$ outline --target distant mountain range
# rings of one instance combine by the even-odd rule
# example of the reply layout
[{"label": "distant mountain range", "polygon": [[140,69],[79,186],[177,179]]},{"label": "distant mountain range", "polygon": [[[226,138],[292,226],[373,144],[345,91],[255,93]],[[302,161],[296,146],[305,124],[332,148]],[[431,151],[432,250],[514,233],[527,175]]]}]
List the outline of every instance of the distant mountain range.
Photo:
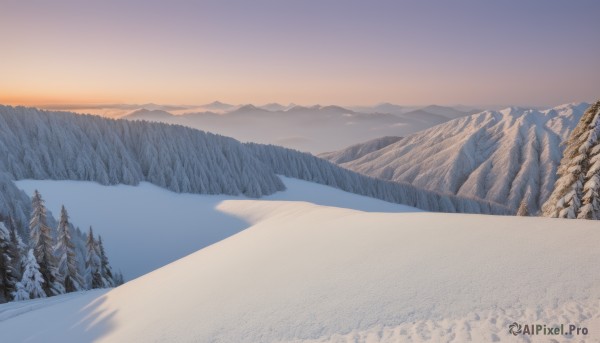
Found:
[{"label": "distant mountain range", "polygon": [[476,110],[459,109],[441,106],[429,106],[421,108],[406,107],[390,104],[383,104],[375,106],[350,109],[338,106],[323,106],[317,105],[308,107],[291,104],[287,106],[275,103],[257,106],[251,104],[235,106],[218,102],[214,102],[196,108],[192,111],[183,113],[179,111],[175,113],[156,108],[152,109],[141,108],[121,118],[131,120],[144,120],[178,124],[233,137],[241,141],[280,145],[290,148],[313,153],[336,150],[360,141],[386,136],[405,136],[413,133],[453,119],[471,114]]},{"label": "distant mountain range", "polygon": [[563,143],[589,105],[584,103],[568,104],[545,110],[512,107],[497,111],[487,111],[453,120],[395,141],[387,137],[371,141],[334,152],[319,155],[344,167],[379,179],[411,183],[415,186],[461,196],[482,199],[503,204],[516,209],[524,198],[531,212],[535,214],[551,193],[556,179],[556,170],[562,156]]}]

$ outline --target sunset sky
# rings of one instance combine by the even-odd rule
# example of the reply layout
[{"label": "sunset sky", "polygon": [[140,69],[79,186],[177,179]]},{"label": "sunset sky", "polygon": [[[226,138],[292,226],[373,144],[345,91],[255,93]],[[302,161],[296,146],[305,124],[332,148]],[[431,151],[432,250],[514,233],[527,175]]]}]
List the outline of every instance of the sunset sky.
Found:
[{"label": "sunset sky", "polygon": [[201,104],[217,100],[234,104],[279,102],[283,103],[356,105],[389,102],[408,105],[447,104],[489,105],[493,104],[550,105],[576,101],[592,101],[599,97],[600,63],[600,0],[483,1],[172,1],[22,1],[0,0],[0,103],[30,105],[88,103],[126,103]]}]

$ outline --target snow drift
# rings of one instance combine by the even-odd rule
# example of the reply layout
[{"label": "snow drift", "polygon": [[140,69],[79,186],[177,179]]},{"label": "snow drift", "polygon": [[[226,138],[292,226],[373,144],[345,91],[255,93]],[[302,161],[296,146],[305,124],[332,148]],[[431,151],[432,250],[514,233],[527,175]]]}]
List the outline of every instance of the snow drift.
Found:
[{"label": "snow drift", "polygon": [[[57,297],[46,305],[41,301],[0,305],[0,331],[4,340],[34,342],[67,341],[130,342],[134,341],[219,342],[334,341],[403,342],[438,341],[459,342],[516,341],[507,329],[510,323],[574,324],[587,327],[590,334],[576,339],[594,339],[600,332],[600,272],[597,223],[554,219],[425,213],[370,213],[298,202],[247,200],[227,200],[218,205],[219,211],[237,216],[251,225],[249,229],[113,290]],[[571,337],[561,336],[557,341],[573,341]]]},{"label": "snow drift", "polygon": [[[118,271],[122,271],[127,281],[143,275],[209,245],[224,239],[246,228],[247,224],[238,218],[216,210],[219,203],[228,200],[245,198],[223,195],[204,195],[175,193],[145,182],[137,186],[118,185],[112,186],[103,186],[95,182],[36,180],[23,180],[15,182],[18,187],[30,194],[37,188],[43,195],[48,209],[57,214],[63,204],[70,210],[72,223],[85,231],[89,226],[93,226],[95,232],[101,235],[106,243],[106,250],[112,265]],[[355,209],[365,211],[391,212],[420,211],[413,208],[341,191],[337,189],[295,179],[282,177],[287,189],[264,198],[266,200],[293,201],[308,201],[317,204]],[[85,257],[85,249],[81,254]]]}]

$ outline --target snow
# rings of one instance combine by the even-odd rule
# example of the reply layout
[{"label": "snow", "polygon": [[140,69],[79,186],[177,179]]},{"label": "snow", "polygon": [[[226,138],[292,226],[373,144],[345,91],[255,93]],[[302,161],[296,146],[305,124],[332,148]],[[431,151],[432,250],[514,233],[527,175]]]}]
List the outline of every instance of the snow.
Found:
[{"label": "snow", "polygon": [[[417,212],[390,213],[368,212],[292,201],[223,199],[216,206],[216,211],[252,225],[248,229],[112,290],[50,298],[47,306],[40,305],[12,316],[1,315],[15,306],[26,306],[29,302],[0,305],[0,331],[4,340],[36,342],[59,341],[139,342],[146,341],[190,342],[363,341],[377,342],[466,341],[527,341],[508,334],[509,323],[574,324],[589,328],[589,336],[575,338],[596,341],[600,335],[600,251],[598,244],[600,233],[596,222],[524,217],[505,217]],[[575,341],[568,337],[557,337],[558,341]]]},{"label": "snow", "polygon": [[[587,103],[562,105],[551,109],[541,110],[512,107],[499,111],[487,111],[447,122],[409,136],[367,154],[352,154],[352,150],[346,149],[320,156],[338,163],[345,168],[380,179],[410,183],[416,187],[469,198],[477,198],[505,205],[516,210],[529,191],[530,196],[525,200],[531,212],[535,215],[553,190],[558,166],[562,156],[563,142],[578,122],[588,105]],[[350,147],[358,151],[359,147]]]},{"label": "snow", "polygon": [[[97,183],[84,181],[21,180],[15,183],[28,194],[33,194],[35,189],[39,190],[46,203],[47,208],[54,214],[59,214],[63,203],[68,211],[73,224],[86,233],[91,224],[95,233],[102,236],[113,269],[122,271],[126,279],[131,279],[142,275],[232,235],[247,227],[244,221],[216,210],[217,205],[226,200],[244,198],[221,195],[203,195],[175,193],[143,181],[139,186],[118,185],[114,186],[103,186]],[[262,199],[273,200],[287,200],[306,201],[322,205],[357,209],[365,211],[398,212],[419,210],[409,207],[349,193],[333,188],[295,179],[281,177],[287,187],[286,191],[277,193]]]}]

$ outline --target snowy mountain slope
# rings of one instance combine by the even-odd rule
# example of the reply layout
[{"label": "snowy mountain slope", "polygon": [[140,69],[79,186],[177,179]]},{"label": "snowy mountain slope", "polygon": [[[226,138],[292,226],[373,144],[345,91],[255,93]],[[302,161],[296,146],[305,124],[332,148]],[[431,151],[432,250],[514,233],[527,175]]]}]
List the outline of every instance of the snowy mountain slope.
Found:
[{"label": "snowy mountain slope", "polygon": [[[536,212],[548,197],[554,185],[557,166],[561,158],[563,147],[561,143],[575,126],[588,104],[568,104],[544,111],[518,108],[509,108],[499,111],[486,111],[445,123],[407,137],[395,143],[356,159],[342,163],[343,167],[381,179],[410,183],[418,187],[469,197],[473,197],[504,204],[515,209],[526,196],[530,211]],[[344,155],[344,151],[324,156],[332,161]]]},{"label": "snowy mountain slope", "polygon": [[[86,293],[0,321],[2,337],[9,340],[34,342],[65,341],[131,342],[135,341],[206,342],[348,342],[409,342],[442,341],[446,342],[535,341],[548,337],[515,337],[507,331],[509,323],[560,325],[572,324],[589,329],[589,336],[553,337],[559,341],[596,341],[600,332],[600,250],[597,245],[600,233],[593,222],[541,218],[495,217],[472,215],[424,213],[370,213],[305,203],[253,200],[227,200],[218,205],[217,209],[250,223],[251,227],[229,238],[103,294]],[[12,305],[0,305],[0,313]]]},{"label": "snowy mountain slope", "polygon": [[303,153],[293,150],[271,145],[265,145],[253,143],[245,143],[245,147],[260,161],[272,168],[275,173],[289,177],[313,182],[324,185],[331,186],[349,192],[376,198],[395,203],[403,204],[429,211],[459,213],[500,214],[507,215],[515,212],[504,206],[496,203],[444,194],[438,192],[415,187],[407,183],[401,183],[382,180],[349,171],[330,162],[307,153]]},{"label": "snowy mountain slope", "polygon": [[357,159],[370,153],[381,149],[402,139],[403,137],[389,136],[375,139],[365,142],[353,145],[347,148],[338,151],[319,154],[318,157],[328,160],[334,163],[340,164]]},{"label": "snowy mountain slope", "polygon": [[[133,279],[234,234],[247,227],[245,223],[236,218],[214,210],[222,201],[242,198],[222,195],[204,195],[175,193],[148,183],[142,183],[137,186],[118,185],[114,186],[103,186],[94,182],[35,180],[23,180],[15,183],[29,195],[36,189],[40,191],[44,198],[48,209],[55,213],[59,213],[61,205],[65,205],[71,215],[71,222],[85,231],[92,224],[96,233],[101,235],[106,243],[106,249],[112,265],[122,270],[126,279]],[[420,211],[413,208],[341,191],[337,189],[304,181],[282,177],[287,189],[264,198],[266,200],[291,201],[307,201],[312,203],[368,211],[389,212]]]},{"label": "snowy mountain slope", "polygon": [[[264,146],[257,144],[242,144],[233,139],[177,125],[139,121],[113,120],[92,116],[84,116],[63,112],[47,112],[29,108],[0,106],[0,172],[0,187],[15,193],[11,180],[27,179],[95,181],[105,185],[123,184],[134,185],[146,181],[167,189],[182,193],[244,195],[254,197],[268,195],[286,188],[275,173],[331,186],[350,192],[433,211],[475,213],[508,214],[509,210],[503,206],[483,201],[443,195],[408,185],[377,180],[348,170],[308,154],[276,146]],[[22,201],[22,197],[15,199],[0,199],[0,214],[17,216],[21,223],[27,222],[27,201]],[[326,111],[340,112],[344,109],[329,107]],[[17,209],[6,212],[11,205]]]},{"label": "snowy mountain slope", "polygon": [[146,115],[139,111],[122,118],[129,119],[142,119],[182,125],[230,136],[246,142],[281,145],[291,148],[315,153],[336,150],[354,143],[358,140],[368,140],[383,136],[393,136],[406,135],[472,112],[463,112],[450,107],[430,106],[420,109],[406,109],[392,104],[363,108],[365,112],[352,110],[338,106],[285,106],[278,104],[270,104],[260,107],[249,105],[233,108],[219,114],[208,112],[188,113],[176,116],[158,115],[150,112]]},{"label": "snowy mountain slope", "polygon": [[46,112],[31,108],[0,106],[0,171],[5,171],[14,179],[48,179],[97,181],[102,184],[127,184],[134,185],[144,180],[177,192],[220,194],[243,194],[254,197],[271,194],[284,188],[278,177],[266,166],[247,153],[243,145],[234,139],[179,126],[136,121],[114,120],[63,112]]}]

